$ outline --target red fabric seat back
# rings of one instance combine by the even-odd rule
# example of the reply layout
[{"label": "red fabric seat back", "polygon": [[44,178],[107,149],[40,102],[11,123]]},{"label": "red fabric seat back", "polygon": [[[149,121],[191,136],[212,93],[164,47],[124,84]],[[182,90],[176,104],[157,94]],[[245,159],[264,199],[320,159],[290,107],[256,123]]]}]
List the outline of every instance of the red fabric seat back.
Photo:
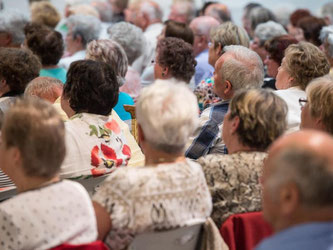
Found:
[{"label": "red fabric seat back", "polygon": [[95,241],[95,242],[84,244],[77,245],[73,245],[65,243],[56,247],[55,247],[49,250],[108,250],[108,249],[105,244],[101,241]]},{"label": "red fabric seat back", "polygon": [[220,229],[221,236],[229,247],[229,250],[252,250],[260,241],[269,236],[273,233],[271,226],[264,220],[262,216],[262,212],[251,212],[247,213],[239,214],[232,215],[225,221]]}]

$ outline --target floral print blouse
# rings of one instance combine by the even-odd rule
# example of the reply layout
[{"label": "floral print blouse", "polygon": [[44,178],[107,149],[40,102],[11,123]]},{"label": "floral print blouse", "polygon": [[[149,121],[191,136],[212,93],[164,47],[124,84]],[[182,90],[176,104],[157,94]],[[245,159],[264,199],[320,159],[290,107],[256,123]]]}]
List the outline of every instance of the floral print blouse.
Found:
[{"label": "floral print blouse", "polygon": [[213,89],[214,81],[213,76],[212,78],[208,78],[204,80],[201,81],[194,90],[194,93],[197,97],[200,110],[201,112],[212,104],[222,101],[222,99],[217,96],[214,92]]},{"label": "floral print blouse", "polygon": [[116,168],[122,166],[126,166],[131,156],[131,150],[127,144],[123,132],[117,122],[109,116],[105,116],[94,114],[80,113],[75,115],[65,123],[66,131],[66,156],[61,169],[61,178],[86,178],[103,175],[111,172]]}]

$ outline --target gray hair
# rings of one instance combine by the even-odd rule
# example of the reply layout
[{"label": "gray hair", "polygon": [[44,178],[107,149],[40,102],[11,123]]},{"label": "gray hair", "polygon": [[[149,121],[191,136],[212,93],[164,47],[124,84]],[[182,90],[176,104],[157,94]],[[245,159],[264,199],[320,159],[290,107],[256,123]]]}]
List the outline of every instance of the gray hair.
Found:
[{"label": "gray hair", "polygon": [[321,16],[325,18],[329,18],[329,19],[332,24],[333,20],[333,2],[329,2],[325,4],[321,7]]},{"label": "gray hair", "polygon": [[136,105],[137,120],[143,130],[145,138],[153,147],[164,152],[171,153],[178,153],[184,151],[185,146],[189,138],[193,133],[197,127],[198,123],[198,108],[197,101],[195,96],[185,83],[171,79],[167,80],[158,80],[153,84],[148,87],[143,89]]},{"label": "gray hair", "polygon": [[274,15],[269,9],[262,7],[256,7],[252,9],[251,10],[249,16],[251,27],[252,30],[254,31],[259,24],[262,23],[269,21],[269,20],[276,21],[276,19]]},{"label": "gray hair", "polygon": [[329,171],[329,161],[323,157],[308,150],[293,147],[289,147],[284,149],[272,159],[272,168],[273,170],[271,175],[267,181],[267,185],[271,193],[276,193],[277,189],[283,184],[289,182],[294,182],[297,186],[299,191],[301,202],[304,206],[310,207],[329,206],[333,206],[333,171]]},{"label": "gray hair", "polygon": [[124,79],[128,69],[128,62],[126,54],[124,50],[121,45],[114,41],[109,39],[105,39],[101,40],[95,40],[89,43],[87,47],[86,54],[86,59],[89,59],[97,61],[101,61],[113,66],[119,81],[120,86],[125,83],[125,79]]},{"label": "gray hair", "polygon": [[24,97],[29,97],[33,96],[38,97],[44,99],[45,96],[50,97],[56,99],[60,96],[57,96],[57,92],[55,91],[56,89],[61,90],[63,89],[63,83],[59,80],[55,78],[49,77],[38,77],[29,82],[24,92]]},{"label": "gray hair", "polygon": [[219,27],[219,23],[214,17],[208,16],[201,16],[199,17],[195,17],[197,18],[193,19],[190,25],[194,24],[193,31],[194,33],[198,33],[206,37],[207,41],[209,41],[210,37],[210,33],[212,29],[217,27],[218,25]]},{"label": "gray hair", "polygon": [[260,46],[263,46],[266,41],[272,38],[283,35],[286,35],[287,33],[283,26],[280,24],[276,22],[272,21],[267,21],[269,22],[262,23],[257,26],[255,30],[254,36],[257,37],[260,41]]},{"label": "gray hair", "polygon": [[157,2],[155,7],[151,2],[147,1],[145,1],[141,4],[140,9],[140,11],[148,16],[150,20],[152,20],[156,19],[161,20],[163,16],[163,14]]},{"label": "gray hair", "polygon": [[0,11],[0,32],[4,32],[10,34],[12,37],[12,43],[16,45],[19,45],[23,43],[25,38],[24,32],[24,28],[25,26],[29,21],[27,17],[22,13],[16,10],[4,10]]},{"label": "gray hair", "polygon": [[329,50],[328,50],[330,57],[333,57],[333,25],[329,25],[331,26],[326,26],[321,29],[320,36],[320,40],[323,42],[321,43],[327,42],[329,45]]},{"label": "gray hair", "polygon": [[101,28],[101,23],[99,19],[93,16],[77,15],[71,15],[67,20],[66,22],[67,26],[72,28],[72,35],[75,39],[76,36],[80,36],[82,39],[82,44],[85,48],[90,41],[98,39]]},{"label": "gray hair", "polygon": [[142,54],[143,48],[145,44],[145,38],[141,29],[132,24],[125,22],[120,22],[115,24],[108,30],[110,36],[110,40],[111,39],[117,42],[122,46],[126,53],[128,60],[129,65],[133,65],[131,64]]},{"label": "gray hair", "polygon": [[246,31],[241,27],[236,25],[231,22],[226,22],[216,27],[211,29],[211,33],[210,35],[211,39],[214,43],[215,46],[218,46],[218,44],[221,44],[222,48],[223,46],[232,45],[241,45],[247,47],[249,47],[249,43],[250,43],[249,37]]},{"label": "gray hair", "polygon": [[264,72],[264,68],[263,63],[261,59],[257,53],[243,46],[235,45],[225,46],[223,50],[226,53],[230,53],[232,57],[224,62],[219,73],[222,75],[222,81],[230,81],[235,91],[239,89],[246,88],[259,88],[263,85]]}]

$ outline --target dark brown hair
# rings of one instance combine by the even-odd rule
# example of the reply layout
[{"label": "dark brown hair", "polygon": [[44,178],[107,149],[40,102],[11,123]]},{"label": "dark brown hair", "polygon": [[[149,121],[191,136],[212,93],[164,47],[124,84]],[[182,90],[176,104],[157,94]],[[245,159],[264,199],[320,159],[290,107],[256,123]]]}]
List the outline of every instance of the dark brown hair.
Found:
[{"label": "dark brown hair", "polygon": [[283,36],[274,37],[271,39],[265,42],[265,46],[264,44],[266,50],[269,54],[270,58],[276,62],[280,65],[284,56],[284,52],[287,47],[291,44],[297,44],[298,42],[293,36],[287,35],[281,35]]},{"label": "dark brown hair", "polygon": [[165,37],[174,37],[179,38],[192,45],[193,45],[194,41],[194,35],[192,30],[187,24],[178,22],[172,20],[168,20],[164,22],[165,26]]}]

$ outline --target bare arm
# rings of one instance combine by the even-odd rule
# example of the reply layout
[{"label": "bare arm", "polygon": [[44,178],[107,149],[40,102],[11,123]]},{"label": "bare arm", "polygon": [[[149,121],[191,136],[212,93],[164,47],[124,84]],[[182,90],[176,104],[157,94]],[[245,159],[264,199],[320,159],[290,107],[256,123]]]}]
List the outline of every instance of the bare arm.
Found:
[{"label": "bare arm", "polygon": [[111,220],[110,216],[103,206],[102,206],[98,203],[94,201],[93,202],[93,207],[94,207],[97,224],[98,234],[98,240],[102,240],[102,242],[111,229]]}]

